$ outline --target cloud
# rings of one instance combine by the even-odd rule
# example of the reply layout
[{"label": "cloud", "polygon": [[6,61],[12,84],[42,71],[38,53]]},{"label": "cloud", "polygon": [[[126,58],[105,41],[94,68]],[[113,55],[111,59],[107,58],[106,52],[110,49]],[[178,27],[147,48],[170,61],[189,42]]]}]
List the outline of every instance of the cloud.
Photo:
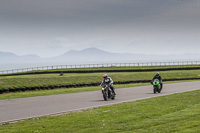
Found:
[{"label": "cloud", "polygon": [[[57,54],[71,50],[79,50],[91,47],[96,47],[110,52],[155,53],[154,47],[162,45],[165,49],[160,48],[157,52],[164,53],[176,53],[169,46],[175,45],[184,46],[180,53],[188,50],[187,44],[194,47],[189,49],[192,52],[196,52],[200,41],[199,37],[200,9],[200,1],[196,0],[115,0],[46,0],[0,0],[0,33],[1,39],[0,45],[1,49],[12,52],[16,50],[18,54],[27,51],[33,54],[35,51],[41,55]],[[20,49],[23,47],[23,51]]]},{"label": "cloud", "polygon": [[54,41],[46,47],[48,48],[46,49],[59,49],[63,48],[63,45],[59,42],[61,41]]},{"label": "cloud", "polygon": [[51,43],[47,45],[47,49],[61,49],[75,45],[67,38],[65,37],[56,37],[55,39],[50,42]]}]

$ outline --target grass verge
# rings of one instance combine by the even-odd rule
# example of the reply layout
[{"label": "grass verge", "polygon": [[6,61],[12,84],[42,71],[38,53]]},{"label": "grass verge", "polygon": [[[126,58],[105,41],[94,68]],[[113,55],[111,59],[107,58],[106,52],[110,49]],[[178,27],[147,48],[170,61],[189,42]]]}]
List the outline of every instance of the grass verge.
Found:
[{"label": "grass verge", "polygon": [[176,94],[157,97],[144,100],[140,100],[133,102],[129,102],[110,106],[106,106],[97,108],[80,111],[81,112],[69,113],[64,115],[45,117],[30,119],[14,123],[7,123],[0,126],[0,132],[3,133],[25,133],[30,132],[34,133],[38,132],[43,133],[69,133],[94,133],[92,132],[100,133],[104,132],[109,133],[123,132],[124,133],[128,132],[139,133],[169,133],[173,132],[182,133],[190,132],[195,133],[199,132],[200,126],[200,103],[198,99],[200,99],[200,90],[196,90],[198,91],[194,91]]}]

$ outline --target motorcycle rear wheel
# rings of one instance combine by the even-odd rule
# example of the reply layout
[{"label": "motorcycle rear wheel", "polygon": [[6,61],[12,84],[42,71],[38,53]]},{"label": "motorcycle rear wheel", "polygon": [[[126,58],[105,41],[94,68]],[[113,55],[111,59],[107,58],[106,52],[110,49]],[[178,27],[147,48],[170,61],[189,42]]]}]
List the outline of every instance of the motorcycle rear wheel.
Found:
[{"label": "motorcycle rear wheel", "polygon": [[114,100],[115,98],[115,96],[114,96],[110,99]]}]

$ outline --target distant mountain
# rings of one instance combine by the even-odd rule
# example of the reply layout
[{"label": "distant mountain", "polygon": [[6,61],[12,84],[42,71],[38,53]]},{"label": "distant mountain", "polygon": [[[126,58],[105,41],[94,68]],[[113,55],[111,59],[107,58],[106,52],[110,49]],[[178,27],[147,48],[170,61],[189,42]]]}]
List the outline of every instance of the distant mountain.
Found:
[{"label": "distant mountain", "polygon": [[117,56],[121,55],[119,54],[111,53],[95,48],[87,48],[89,49],[85,49],[80,51],[76,51],[72,50],[65,53],[59,56],[51,58],[51,60],[63,61],[67,61],[72,62],[77,61],[88,62],[95,61],[93,62],[102,61],[109,61],[113,60],[114,61],[118,58]]},{"label": "distant mountain", "polygon": [[137,62],[144,61],[154,61],[177,60],[200,60],[200,54],[191,54],[173,55],[163,55],[145,54],[139,54],[121,53],[112,53],[108,52],[95,48],[89,48],[79,51],[72,50],[65,53],[59,56],[51,58],[51,60],[61,61],[78,62],[78,61],[85,62],[106,62],[113,61],[111,62],[126,61],[133,61]]},{"label": "distant mountain", "polygon": [[27,55],[19,56],[15,54],[8,52],[1,52],[0,50],[0,62],[3,63],[24,63],[39,62],[43,60],[38,56],[36,55],[30,55],[32,54]]},{"label": "distant mountain", "polygon": [[12,53],[6,52],[1,52],[0,50],[0,57],[3,58],[12,58],[19,57],[17,55]]},{"label": "distant mountain", "polygon": [[80,51],[75,51],[73,50],[65,53],[65,54],[55,57],[56,60],[60,60],[61,61],[65,60],[70,61],[97,61],[101,60],[99,61],[107,60],[112,56],[113,58],[113,54],[108,52],[106,52],[102,50],[100,50],[96,48],[87,48],[89,49],[85,49]]},{"label": "distant mountain", "polygon": [[140,54],[120,53],[114,53],[108,52],[95,48],[88,48],[80,51],[72,50],[65,53],[59,56],[46,58],[40,58],[39,56],[35,55],[27,55],[19,56],[15,54],[6,52],[0,52],[0,62],[7,63],[26,63],[45,62],[93,62],[139,62],[158,61],[171,61],[175,60],[177,61],[196,60],[200,60],[200,54],[191,54],[171,55],[164,55],[144,54]]},{"label": "distant mountain", "polygon": [[65,56],[71,54],[71,55],[75,54],[90,55],[98,55],[109,54],[111,53],[95,48],[91,47],[93,48],[89,48],[79,51],[71,50],[71,51],[64,53],[66,54],[64,54],[60,56]]}]

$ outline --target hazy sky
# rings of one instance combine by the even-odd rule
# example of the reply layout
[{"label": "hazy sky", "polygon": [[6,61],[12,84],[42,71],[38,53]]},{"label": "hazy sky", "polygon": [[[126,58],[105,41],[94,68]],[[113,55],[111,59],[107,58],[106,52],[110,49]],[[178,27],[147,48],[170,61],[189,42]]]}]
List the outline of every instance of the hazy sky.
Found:
[{"label": "hazy sky", "polygon": [[59,55],[71,50],[80,50],[91,47],[95,47],[106,51],[120,53],[134,53],[157,54],[171,54],[194,53],[200,53],[200,0],[0,0],[0,51],[8,52],[12,52],[19,55],[30,54],[36,54],[42,57],[46,57]]}]

